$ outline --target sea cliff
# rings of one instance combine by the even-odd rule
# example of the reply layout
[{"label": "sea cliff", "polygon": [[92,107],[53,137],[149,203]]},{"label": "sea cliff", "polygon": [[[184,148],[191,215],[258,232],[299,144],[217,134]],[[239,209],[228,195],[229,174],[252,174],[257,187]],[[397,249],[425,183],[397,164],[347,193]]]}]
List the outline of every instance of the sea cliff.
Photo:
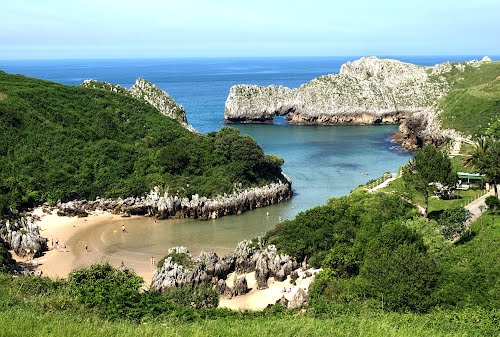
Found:
[{"label": "sea cliff", "polygon": [[276,115],[286,115],[290,124],[339,124],[356,125],[379,124],[401,124],[399,139],[403,147],[413,149],[430,142],[439,143],[449,134],[441,129],[436,117],[439,113],[437,102],[446,95],[453,87],[446,75],[452,72],[463,72],[468,67],[476,67],[489,60],[453,64],[448,62],[431,67],[425,67],[390,59],[379,59],[375,57],[366,57],[343,64],[339,73],[321,76],[295,89],[278,86],[235,85],[231,89],[225,105],[225,121],[239,123],[271,123]]},{"label": "sea cliff", "polygon": [[182,126],[192,132],[196,132],[196,130],[191,126],[188,123],[184,107],[176,102],[164,91],[160,89],[155,85],[142,78],[138,78],[134,84],[129,90],[119,85],[93,80],[85,80],[81,85],[87,88],[99,89],[128,95],[145,102],[154,107],[161,113],[166,116],[176,120],[181,123]]}]

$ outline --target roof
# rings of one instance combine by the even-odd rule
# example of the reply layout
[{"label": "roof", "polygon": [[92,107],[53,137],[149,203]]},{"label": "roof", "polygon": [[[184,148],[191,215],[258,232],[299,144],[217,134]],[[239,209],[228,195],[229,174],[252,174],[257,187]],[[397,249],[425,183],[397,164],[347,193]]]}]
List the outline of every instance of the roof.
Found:
[{"label": "roof", "polygon": [[458,178],[463,179],[476,180],[480,180],[486,175],[484,175],[477,173],[471,173],[461,172],[457,172]]}]

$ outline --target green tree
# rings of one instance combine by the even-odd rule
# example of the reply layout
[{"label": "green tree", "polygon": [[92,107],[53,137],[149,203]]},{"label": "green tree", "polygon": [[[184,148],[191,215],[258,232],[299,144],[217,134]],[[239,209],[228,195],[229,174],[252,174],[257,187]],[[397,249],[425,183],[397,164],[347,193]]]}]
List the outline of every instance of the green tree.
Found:
[{"label": "green tree", "polygon": [[367,296],[381,300],[384,308],[397,311],[404,311],[408,310],[421,312],[426,310],[431,303],[430,298],[437,282],[438,270],[433,258],[427,252],[422,237],[412,230],[400,224],[393,224],[386,227],[368,245],[364,262],[360,274]]},{"label": "green tree", "polygon": [[500,183],[500,141],[492,137],[486,137],[482,136],[475,139],[473,148],[469,152],[465,158],[464,163],[466,166],[475,168],[480,172],[486,175],[487,182],[493,183],[495,194],[498,198],[498,193],[497,184]]},{"label": "green tree", "polygon": [[456,180],[456,173],[453,172],[451,162],[447,155],[432,145],[427,145],[417,152],[413,158],[403,169],[403,179],[406,185],[411,189],[422,195],[425,201],[425,211],[424,216],[427,217],[429,200],[430,195],[436,188],[436,183],[449,186],[455,184]]}]

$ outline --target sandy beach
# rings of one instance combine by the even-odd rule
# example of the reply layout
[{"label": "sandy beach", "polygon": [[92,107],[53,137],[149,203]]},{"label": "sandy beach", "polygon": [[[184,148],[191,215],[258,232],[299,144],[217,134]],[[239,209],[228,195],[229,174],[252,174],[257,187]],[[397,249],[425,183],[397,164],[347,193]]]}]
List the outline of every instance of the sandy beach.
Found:
[{"label": "sandy beach", "polygon": [[[44,214],[41,209],[35,209],[34,214],[40,216],[41,220],[37,222],[41,229],[41,235],[48,239],[48,251],[41,256],[31,261],[35,266],[37,270],[41,270],[44,276],[66,278],[72,270],[99,262],[108,262],[117,268],[123,264],[127,267],[132,269],[145,280],[145,285],[150,285],[154,269],[150,262],[150,257],[142,254],[117,250],[114,254],[104,253],[110,249],[103,249],[107,244],[102,237],[100,227],[111,226],[116,222],[116,231],[124,235],[128,233],[122,233],[118,221],[124,219],[119,216],[105,212],[97,212],[89,214],[87,218],[67,217],[60,217],[54,212],[50,214]],[[131,217],[130,222],[138,221],[142,217]],[[22,261],[27,259],[15,258]]]},{"label": "sandy beach", "polygon": [[[99,262],[108,262],[117,268],[123,264],[145,280],[144,288],[149,288],[155,268],[151,263],[149,254],[116,248],[112,243],[107,242],[103,233],[105,227],[108,231],[110,227],[113,233],[117,235],[130,235],[126,232],[122,232],[121,225],[124,219],[118,215],[105,212],[95,212],[84,218],[58,216],[55,211],[50,214],[46,214],[39,208],[33,212],[42,219],[37,222],[41,229],[41,235],[48,239],[48,246],[49,250],[40,257],[33,259],[31,263],[46,276],[53,278],[67,278],[70,272],[76,269]],[[274,303],[284,295],[290,301],[299,288],[307,289],[314,277],[304,277],[305,272],[299,270],[299,277],[295,286],[290,283],[290,276],[284,282],[277,282],[271,277],[268,282],[269,288],[257,291],[255,272],[245,274],[250,292],[244,295],[229,299],[221,297],[219,306],[236,310],[261,310]],[[126,219],[132,229],[134,222],[144,220],[142,216],[137,216]],[[226,282],[232,288],[235,275],[231,273]],[[14,257],[19,261],[27,262],[25,258]],[[308,271],[315,273],[316,269]]]},{"label": "sandy beach", "polygon": [[[297,291],[302,287],[306,292],[315,276],[305,277],[305,271],[298,270],[299,277],[296,281],[296,285],[292,285],[290,282],[290,276],[285,280],[281,282],[276,281],[271,277],[268,281],[268,288],[260,290],[257,290],[257,284],[255,276],[255,272],[244,274],[246,277],[248,287],[252,289],[247,294],[234,297],[230,299],[221,296],[219,306],[235,310],[260,310],[264,309],[270,304],[275,304],[283,295],[289,301],[291,301]],[[227,277],[226,284],[232,288],[235,275],[234,272]],[[308,271],[313,275],[319,271],[315,269],[309,269]],[[243,275],[238,275],[236,276],[240,277]]]}]

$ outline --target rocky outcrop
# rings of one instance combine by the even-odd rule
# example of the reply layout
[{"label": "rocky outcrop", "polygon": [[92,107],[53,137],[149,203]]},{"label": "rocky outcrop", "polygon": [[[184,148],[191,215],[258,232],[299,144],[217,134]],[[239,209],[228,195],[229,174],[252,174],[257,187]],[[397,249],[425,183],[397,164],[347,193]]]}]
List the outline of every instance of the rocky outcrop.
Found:
[{"label": "rocky outcrop", "polygon": [[[220,258],[214,253],[201,252],[199,256],[193,258],[187,251],[181,250],[185,256],[180,263],[178,252],[175,256],[171,253],[179,251],[177,247],[170,251],[162,265],[154,272],[151,288],[160,291],[170,288],[188,285],[193,286],[201,284],[212,285],[217,292],[223,296],[230,297],[246,294],[249,290],[246,278],[237,274],[255,271],[259,283],[258,288],[265,288],[269,277],[278,277],[283,281],[298,265],[295,259],[283,254],[278,254],[275,245],[265,246],[260,239],[241,241],[232,253]],[[228,286],[227,281],[228,275],[235,272],[232,287]]]},{"label": "rocky outcrop", "polygon": [[291,182],[283,177],[280,181],[261,187],[251,188],[211,198],[194,195],[190,198],[171,195],[167,192],[161,193],[159,188],[155,188],[143,197],[132,197],[124,199],[102,199],[98,198],[94,201],[78,200],[57,204],[58,214],[70,216],[85,216],[88,212],[99,210],[109,211],[115,214],[154,215],[164,218],[182,218],[213,219],[232,214],[236,214],[288,200],[292,195]]},{"label": "rocky outcrop", "polygon": [[297,292],[295,294],[293,298],[288,304],[288,308],[290,309],[294,309],[308,306],[309,296],[304,289],[300,288],[299,288]]},{"label": "rocky outcrop", "polygon": [[183,106],[178,104],[164,91],[158,88],[158,87],[142,78],[138,78],[133,86],[128,90],[122,86],[94,80],[85,80],[82,84],[83,87],[98,89],[129,95],[139,100],[143,101],[157,109],[162,114],[178,121],[187,129],[193,132],[197,131],[188,124],[186,114]]},{"label": "rocky outcrop", "polygon": [[23,257],[27,256],[32,257],[36,257],[41,256],[41,253],[47,249],[47,239],[40,236],[40,228],[35,222],[34,218],[29,216],[11,216],[8,220],[0,220],[0,237],[7,245],[11,249],[19,256]]},{"label": "rocky outcrop", "polygon": [[254,85],[236,85],[231,88],[225,107],[225,121],[247,123],[271,123],[276,115],[287,115],[290,124],[353,124],[357,125],[374,124],[401,124],[401,139],[405,148],[413,148],[419,143],[442,141],[443,136],[435,117],[438,113],[437,102],[449,92],[452,86],[444,75],[454,70],[463,71],[468,66],[477,67],[481,62],[472,61],[461,64],[444,63],[433,67],[424,67],[395,60],[366,57],[352,62],[348,62],[342,66],[339,74],[321,76],[295,89],[274,86],[262,87]]}]

